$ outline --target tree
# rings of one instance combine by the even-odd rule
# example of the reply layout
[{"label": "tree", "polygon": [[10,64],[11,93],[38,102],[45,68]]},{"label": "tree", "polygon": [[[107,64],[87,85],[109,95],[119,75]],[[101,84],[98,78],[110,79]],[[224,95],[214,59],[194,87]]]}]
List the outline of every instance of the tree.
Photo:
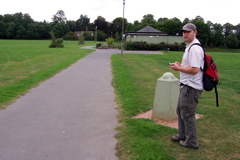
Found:
[{"label": "tree", "polygon": [[11,39],[14,38],[15,38],[16,32],[16,24],[13,22],[9,22],[8,24],[7,22],[7,26],[6,29],[7,27],[6,32],[6,37]]},{"label": "tree", "polygon": [[0,21],[3,21],[3,17],[0,13]]},{"label": "tree", "polygon": [[107,34],[106,34],[100,30],[98,30],[97,33],[97,41],[105,41],[106,37],[107,39]]},{"label": "tree", "polygon": [[14,22],[14,20],[13,15],[9,14],[5,14],[3,17],[2,21],[6,23],[13,22]]},{"label": "tree", "polygon": [[183,21],[183,25],[184,25],[190,22],[189,18],[185,18]]},{"label": "tree", "polygon": [[151,14],[146,14],[148,15],[144,15],[142,20],[141,21],[141,22],[144,27],[147,26],[155,27],[156,25],[156,20],[155,20],[153,15]]},{"label": "tree", "polygon": [[6,32],[6,24],[4,22],[0,21],[0,38],[5,38]]},{"label": "tree", "polygon": [[83,36],[85,40],[90,40],[88,41],[93,40],[94,40],[94,36],[93,36],[89,33],[88,32],[84,32],[82,36]]},{"label": "tree", "polygon": [[82,15],[81,13],[80,17],[76,22],[76,30],[79,31],[83,31],[88,30],[88,26],[90,22],[90,20],[87,15]]},{"label": "tree", "polygon": [[214,31],[214,33],[218,31],[224,32],[223,31],[223,26],[221,24],[215,23],[216,24],[212,24],[212,29],[211,27],[212,31],[213,33]]},{"label": "tree", "polygon": [[200,16],[196,16],[194,20],[193,18],[191,21],[193,23],[199,22],[199,21],[203,23],[205,23],[204,19]]},{"label": "tree", "polygon": [[98,28],[97,29],[102,31],[106,34],[109,34],[110,32],[110,27],[108,22],[106,22],[105,18],[104,18],[100,16],[98,16],[96,20],[94,22],[94,26]]},{"label": "tree", "polygon": [[34,23],[34,21],[29,14],[24,14],[22,18],[22,25],[25,27],[29,26],[27,25],[33,23]]},{"label": "tree", "polygon": [[77,31],[76,30],[76,22],[74,21],[67,21],[66,23],[71,32]]},{"label": "tree", "polygon": [[27,26],[28,30],[27,28],[27,38],[30,39],[48,39],[50,37],[49,32],[51,31],[51,27],[49,23],[43,22],[34,22],[36,23],[32,23]]},{"label": "tree", "polygon": [[165,31],[166,32],[170,35],[175,35],[180,32],[180,31],[182,27],[182,22],[177,18],[172,18],[174,19],[170,19],[163,22],[160,29],[161,31]]},{"label": "tree", "polygon": [[[210,29],[208,25],[202,21],[196,21],[195,24],[197,28],[198,34],[197,32],[197,37],[203,45],[210,44],[210,38],[212,34],[211,33]],[[206,45],[205,47],[207,47]]]},{"label": "tree", "polygon": [[229,48],[238,48],[239,44],[239,40],[237,38],[235,34],[230,34],[226,37],[225,42],[226,46]]},{"label": "tree", "polygon": [[223,25],[223,29],[225,37],[226,37],[231,34],[233,33],[234,26],[231,24],[229,23],[227,23]]},{"label": "tree", "polygon": [[27,29],[21,25],[20,24],[18,31],[17,29],[16,38],[23,39],[29,38],[27,36]]},{"label": "tree", "polygon": [[[123,21],[122,17],[117,17],[119,18],[115,18],[112,23],[112,26],[111,26],[114,36],[118,31],[118,33],[122,33],[122,19]],[[127,26],[128,22],[127,23],[127,19],[124,18],[124,26],[126,26]],[[126,27],[124,27],[124,34],[125,32]]]},{"label": "tree", "polygon": [[39,39],[39,34],[36,23],[32,23],[28,25],[27,36],[29,39]]},{"label": "tree", "polygon": [[62,23],[57,23],[52,29],[53,33],[54,31],[55,36],[59,38],[64,36],[66,33],[70,31],[68,27],[65,23],[61,22]]},{"label": "tree", "polygon": [[217,30],[215,34],[214,33],[212,42],[215,48],[216,47],[220,47],[224,45],[224,37],[221,31],[222,30]]},{"label": "tree", "polygon": [[159,18],[157,22],[163,23],[164,22],[169,19],[167,18]]},{"label": "tree", "polygon": [[[133,32],[135,32],[143,28],[144,27],[141,22],[137,21],[133,21],[135,22],[132,24],[127,24],[125,28],[126,28],[126,31]],[[129,26],[131,27],[128,27]]]},{"label": "tree", "polygon": [[[235,26],[236,32],[236,36],[238,39],[239,41],[240,39],[240,22],[239,24]],[[239,45],[239,47],[240,47],[240,46]]]},{"label": "tree", "polygon": [[65,14],[63,10],[59,10],[55,15],[54,14],[52,20],[55,24],[58,23],[63,23],[61,22],[65,23],[67,21],[67,17],[66,19]]}]

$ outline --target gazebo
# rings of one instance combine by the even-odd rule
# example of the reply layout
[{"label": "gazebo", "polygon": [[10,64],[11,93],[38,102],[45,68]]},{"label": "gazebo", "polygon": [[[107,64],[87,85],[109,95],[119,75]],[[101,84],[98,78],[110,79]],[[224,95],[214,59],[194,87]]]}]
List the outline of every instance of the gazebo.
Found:
[{"label": "gazebo", "polygon": [[172,36],[173,35],[168,35],[166,32],[160,31],[150,26],[147,26],[141,29],[136,32],[127,32],[125,36],[126,43],[127,42],[140,42],[155,43],[164,43],[169,44],[180,43],[184,42],[181,36],[176,35]]}]

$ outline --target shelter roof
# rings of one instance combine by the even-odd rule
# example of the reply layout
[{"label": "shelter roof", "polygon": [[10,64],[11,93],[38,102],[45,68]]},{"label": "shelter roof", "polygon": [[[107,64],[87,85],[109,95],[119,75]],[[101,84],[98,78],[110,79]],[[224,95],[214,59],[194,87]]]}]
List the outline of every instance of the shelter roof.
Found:
[{"label": "shelter roof", "polygon": [[130,35],[167,35],[167,33],[165,32],[160,31],[150,26],[147,26],[141,29],[136,32],[128,32],[125,34]]}]

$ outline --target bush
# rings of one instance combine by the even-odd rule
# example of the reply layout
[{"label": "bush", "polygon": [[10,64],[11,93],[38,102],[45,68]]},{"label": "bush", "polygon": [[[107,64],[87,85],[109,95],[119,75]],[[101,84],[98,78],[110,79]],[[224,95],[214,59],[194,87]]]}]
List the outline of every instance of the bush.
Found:
[{"label": "bush", "polygon": [[107,38],[106,40],[105,38],[107,45],[108,43],[108,47],[112,45],[113,45],[114,41],[114,39],[112,38]]},{"label": "bush", "polygon": [[58,38],[56,41],[56,47],[59,48],[63,48],[64,47],[63,42],[64,42],[62,38]]},{"label": "bush", "polygon": [[176,51],[184,51],[185,47],[185,44],[184,43],[180,44],[177,43],[173,44],[168,44],[162,43],[156,44],[152,43],[150,44],[146,42],[144,42],[140,41],[142,42],[129,42],[125,44],[125,49],[128,50],[148,50],[155,51],[160,50],[169,51],[167,50]]},{"label": "bush", "polygon": [[68,32],[64,37],[63,35],[63,39],[66,40],[75,40],[79,39],[75,36],[73,32]]},{"label": "bush", "polygon": [[102,44],[101,43],[97,43],[96,46],[96,48],[98,48],[102,46]]},{"label": "bush", "polygon": [[84,39],[85,41],[85,39],[83,35],[80,35],[79,38],[78,45],[81,45],[85,43]]},{"label": "bush", "polygon": [[50,32],[52,41],[50,45],[49,44],[49,48],[63,48],[64,47],[63,43],[63,39],[62,38],[58,38],[56,39],[54,32]]}]

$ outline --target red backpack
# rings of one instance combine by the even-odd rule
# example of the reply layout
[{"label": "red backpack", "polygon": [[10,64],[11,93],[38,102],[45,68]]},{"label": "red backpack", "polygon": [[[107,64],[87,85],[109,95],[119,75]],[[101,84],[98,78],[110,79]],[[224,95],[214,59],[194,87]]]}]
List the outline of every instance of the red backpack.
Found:
[{"label": "red backpack", "polygon": [[205,50],[199,43],[195,43],[190,46],[188,51],[190,51],[190,50],[193,45],[197,45],[201,47],[202,47],[202,48],[204,52],[204,65],[203,70],[201,67],[201,69],[203,72],[203,77],[202,82],[203,80],[203,86],[204,90],[209,91],[213,90],[213,88],[215,89],[216,99],[216,103],[217,107],[219,106],[218,99],[217,84],[218,86],[219,80],[217,67],[215,62],[209,54],[205,54]]}]

